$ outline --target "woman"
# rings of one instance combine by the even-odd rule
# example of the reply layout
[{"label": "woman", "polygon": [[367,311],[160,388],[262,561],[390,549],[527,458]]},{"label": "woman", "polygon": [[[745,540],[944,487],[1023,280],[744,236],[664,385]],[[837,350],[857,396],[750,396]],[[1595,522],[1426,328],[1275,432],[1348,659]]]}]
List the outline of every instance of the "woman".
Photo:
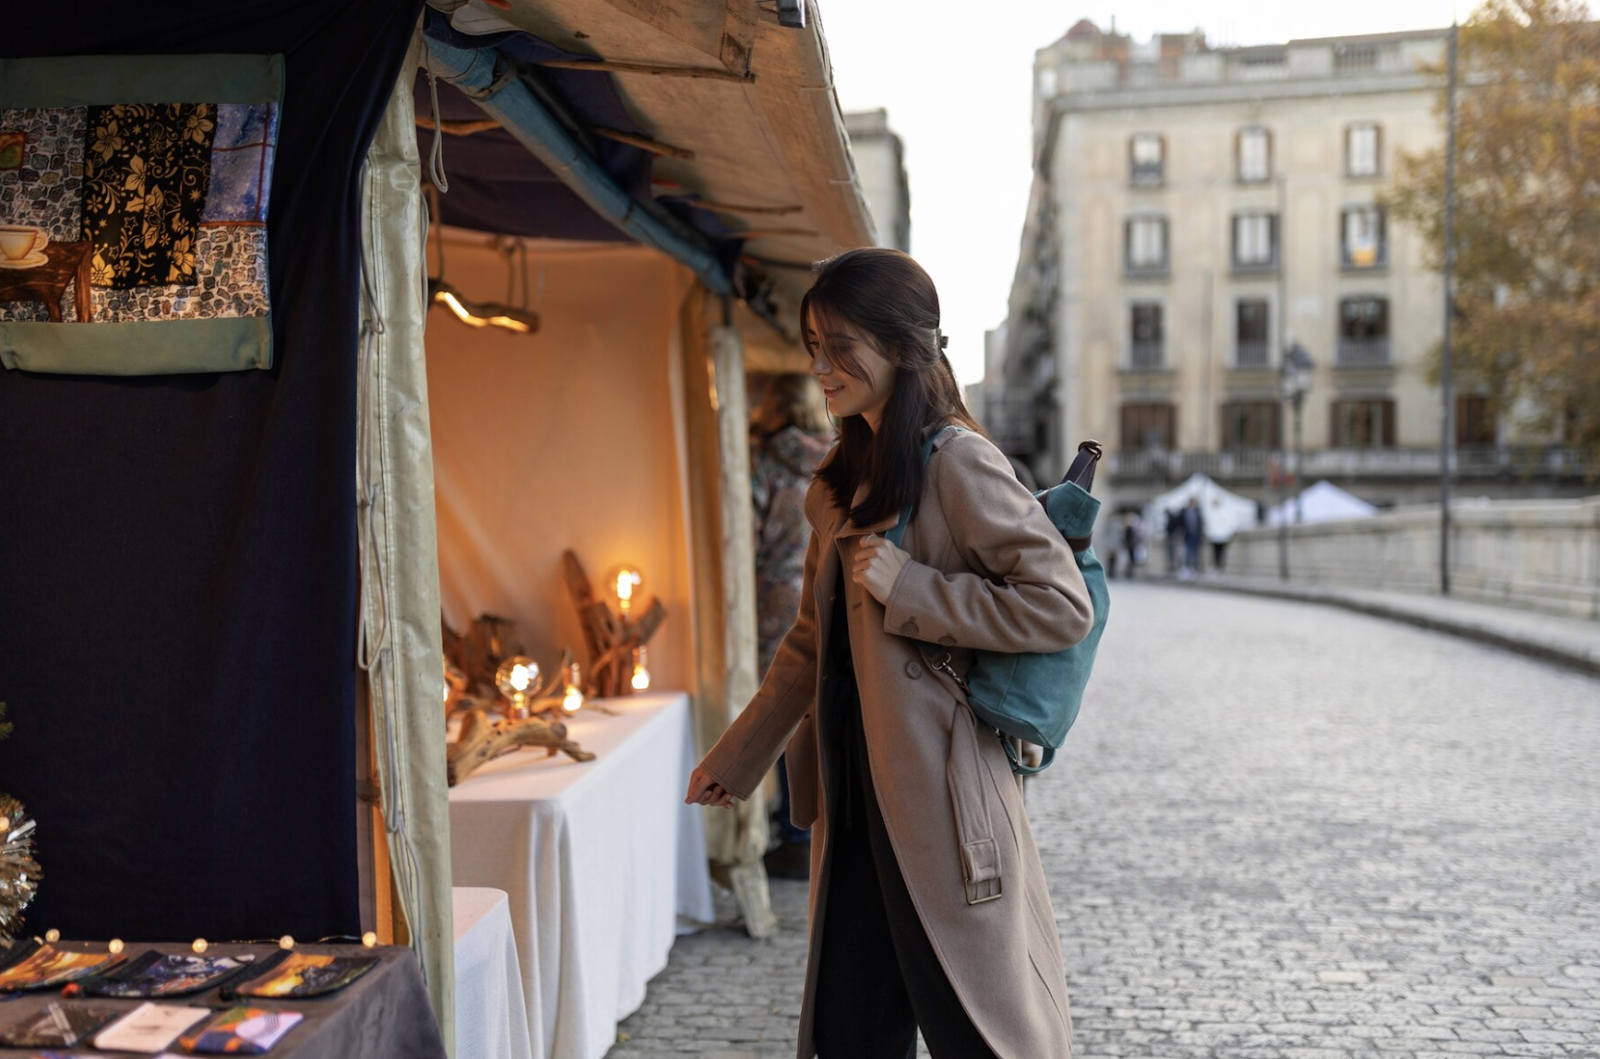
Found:
[{"label": "woman", "polygon": [[[813,824],[810,935],[798,1059],[911,1059],[919,1026],[935,1059],[1064,1059],[1071,1054],[1063,964],[1044,875],[1024,812],[1022,792],[996,734],[976,724],[956,684],[932,663],[946,655],[959,673],[975,649],[1035,653],[1063,649],[1085,636],[1093,618],[1087,592],[1067,545],[998,451],[966,413],[942,347],[938,298],[929,276],[905,254],[876,248],[846,252],[823,265],[801,307],[812,365],[842,436],[808,491],[806,514],[813,527],[800,612],[755,697],[690,777],[687,802],[724,806],[749,795],[787,745],[795,822]],[[881,537],[913,506],[904,552]]]}]

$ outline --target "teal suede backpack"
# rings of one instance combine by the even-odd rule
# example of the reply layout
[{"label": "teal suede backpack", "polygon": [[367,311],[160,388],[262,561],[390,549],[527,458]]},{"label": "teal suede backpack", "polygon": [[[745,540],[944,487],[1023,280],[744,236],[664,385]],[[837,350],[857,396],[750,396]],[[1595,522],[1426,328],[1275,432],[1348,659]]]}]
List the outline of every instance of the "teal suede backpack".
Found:
[{"label": "teal suede backpack", "polygon": [[[1096,441],[1084,441],[1061,484],[1034,494],[1071,548],[1094,607],[1091,629],[1082,641],[1063,650],[1045,654],[975,651],[975,660],[963,678],[951,668],[949,652],[923,644],[930,665],[950,675],[965,692],[974,715],[999,735],[1014,772],[1034,775],[1049,766],[1077,716],[1108,615],[1109,599],[1105,570],[1090,544],[1101,502],[1090,494],[1095,467],[1103,451]],[[1025,765],[1018,757],[1011,737],[1040,746],[1044,750],[1040,766]],[[885,538],[900,548],[911,514],[909,506]],[[956,427],[947,427],[925,442],[921,453],[925,464],[938,438]]]}]

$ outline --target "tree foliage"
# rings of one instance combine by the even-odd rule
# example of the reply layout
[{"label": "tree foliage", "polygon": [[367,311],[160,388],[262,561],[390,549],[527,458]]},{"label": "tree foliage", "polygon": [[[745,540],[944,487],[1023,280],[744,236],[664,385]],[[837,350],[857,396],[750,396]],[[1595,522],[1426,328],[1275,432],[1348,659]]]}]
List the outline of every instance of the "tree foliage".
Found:
[{"label": "tree foliage", "polygon": [[[1534,426],[1577,447],[1600,452],[1600,28],[1579,0],[1487,0],[1460,29],[1458,63],[1453,354],[1468,380],[1485,385],[1507,409],[1522,397],[1535,411]],[[1402,157],[1390,205],[1398,217],[1417,226],[1434,255],[1434,267],[1442,266],[1446,150],[1442,144],[1434,151]],[[1445,115],[1445,70],[1441,65],[1439,115]]]}]

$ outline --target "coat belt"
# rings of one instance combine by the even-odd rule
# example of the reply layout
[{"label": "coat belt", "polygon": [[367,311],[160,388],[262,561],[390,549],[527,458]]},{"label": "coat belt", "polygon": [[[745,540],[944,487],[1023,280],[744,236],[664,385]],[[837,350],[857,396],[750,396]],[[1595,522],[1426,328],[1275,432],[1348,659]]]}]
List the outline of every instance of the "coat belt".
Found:
[{"label": "coat belt", "polygon": [[979,726],[971,710],[963,703],[957,702],[952,724],[951,748],[947,760],[947,784],[953,805],[967,904],[974,905],[999,899],[1003,894],[999,846],[995,840],[988,772],[981,759],[979,740],[991,734]]}]

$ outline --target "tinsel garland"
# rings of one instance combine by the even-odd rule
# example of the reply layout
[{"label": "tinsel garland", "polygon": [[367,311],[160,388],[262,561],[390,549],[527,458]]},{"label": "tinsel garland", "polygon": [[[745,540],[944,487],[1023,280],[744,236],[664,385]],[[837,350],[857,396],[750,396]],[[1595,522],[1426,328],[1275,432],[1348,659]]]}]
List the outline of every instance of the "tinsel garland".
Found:
[{"label": "tinsel garland", "polygon": [[39,866],[33,855],[35,821],[27,815],[23,805],[9,795],[0,794],[0,939],[10,940],[20,933],[24,917],[22,913],[34,898],[41,875]]}]

